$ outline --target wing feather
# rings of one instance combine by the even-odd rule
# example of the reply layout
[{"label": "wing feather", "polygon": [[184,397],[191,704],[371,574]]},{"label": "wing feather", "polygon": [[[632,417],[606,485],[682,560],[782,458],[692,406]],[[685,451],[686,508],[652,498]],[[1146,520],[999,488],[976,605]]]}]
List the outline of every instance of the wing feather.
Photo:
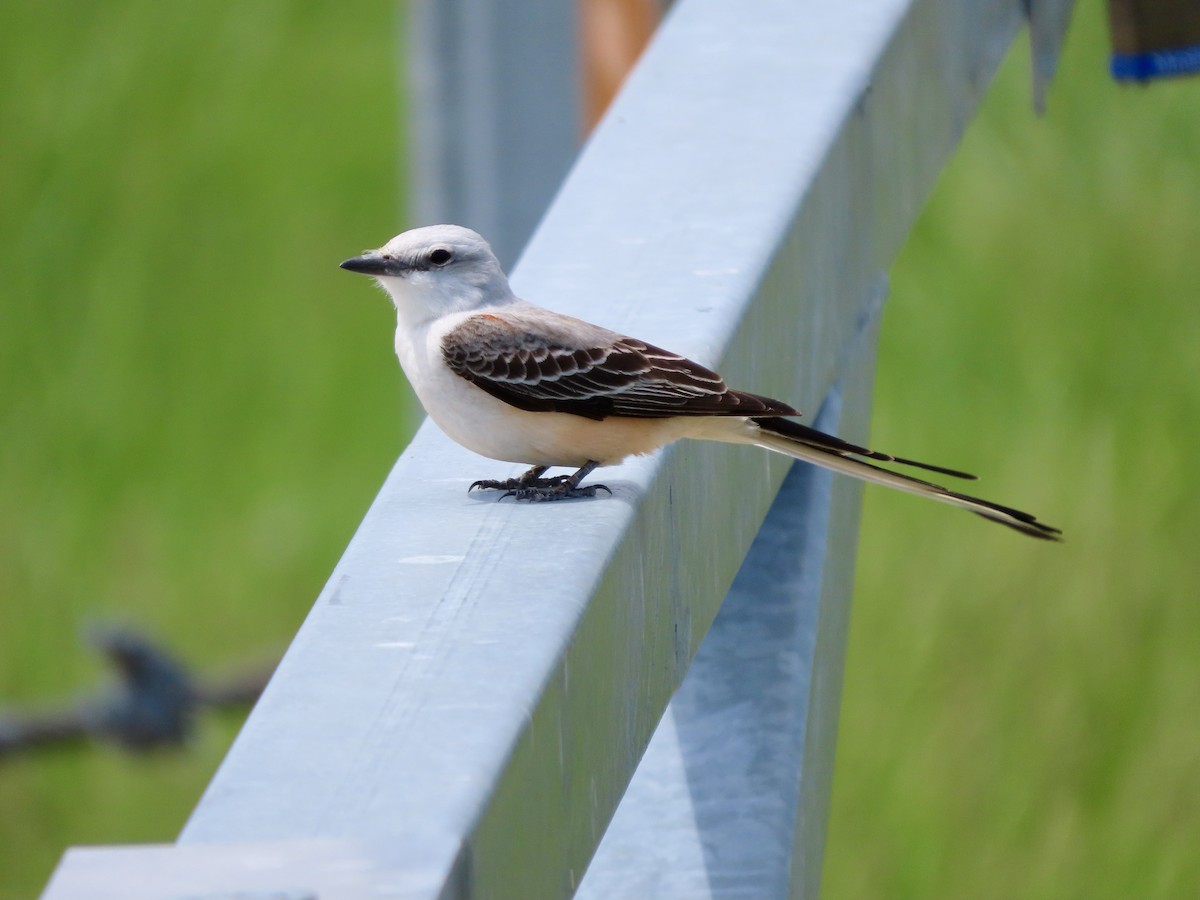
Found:
[{"label": "wing feather", "polygon": [[674,353],[564,315],[522,304],[466,318],[442,337],[442,356],[451,370],[493,396],[523,410],[563,412],[598,420],[612,416],[650,418],[710,415],[763,416],[798,415],[792,407],[769,398],[729,389],[717,373]]}]

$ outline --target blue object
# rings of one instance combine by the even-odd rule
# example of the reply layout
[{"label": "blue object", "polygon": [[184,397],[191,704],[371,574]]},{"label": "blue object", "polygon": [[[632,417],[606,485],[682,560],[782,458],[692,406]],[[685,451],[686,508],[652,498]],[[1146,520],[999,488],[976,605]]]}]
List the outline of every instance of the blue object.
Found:
[{"label": "blue object", "polygon": [[1146,81],[1158,78],[1189,75],[1200,71],[1200,45],[1188,47],[1131,54],[1113,53],[1111,60],[1110,69],[1113,78],[1119,81]]}]

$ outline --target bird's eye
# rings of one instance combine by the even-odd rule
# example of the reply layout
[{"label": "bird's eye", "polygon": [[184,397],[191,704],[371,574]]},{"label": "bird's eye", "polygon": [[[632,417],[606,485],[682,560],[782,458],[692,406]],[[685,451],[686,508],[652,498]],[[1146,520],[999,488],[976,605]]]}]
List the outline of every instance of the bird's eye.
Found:
[{"label": "bird's eye", "polygon": [[453,256],[452,252],[448,249],[444,248],[436,248],[430,252],[428,258],[431,263],[438,266],[443,266],[450,262]]}]

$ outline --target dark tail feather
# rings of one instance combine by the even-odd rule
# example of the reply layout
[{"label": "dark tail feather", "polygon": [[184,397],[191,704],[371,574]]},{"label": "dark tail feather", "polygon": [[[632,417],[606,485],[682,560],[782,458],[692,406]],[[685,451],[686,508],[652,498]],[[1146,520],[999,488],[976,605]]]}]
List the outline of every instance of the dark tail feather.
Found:
[{"label": "dark tail feather", "polygon": [[1061,541],[1061,530],[1038,521],[1032,514],[951,490],[940,485],[877,466],[855,457],[862,456],[916,466],[940,473],[967,478],[974,477],[957,471],[911,461],[862,448],[816,430],[785,419],[763,417],[753,419],[760,429],[760,445],[857,478],[963,507],[990,521],[999,523],[1029,536],[1044,540]]},{"label": "dark tail feather", "polygon": [[762,428],[816,448],[844,454],[851,454],[877,460],[892,462],[914,467],[965,480],[977,480],[977,476],[962,471],[890,455],[855,445],[816,429],[788,419],[773,417],[757,417],[752,420]]},{"label": "dark tail feather", "polygon": [[1038,539],[1062,542],[1061,530],[1044,524],[1031,517],[1029,522],[1015,521],[1002,517],[990,515],[984,511],[972,510],[977,515],[990,521],[999,523],[1022,533]]}]

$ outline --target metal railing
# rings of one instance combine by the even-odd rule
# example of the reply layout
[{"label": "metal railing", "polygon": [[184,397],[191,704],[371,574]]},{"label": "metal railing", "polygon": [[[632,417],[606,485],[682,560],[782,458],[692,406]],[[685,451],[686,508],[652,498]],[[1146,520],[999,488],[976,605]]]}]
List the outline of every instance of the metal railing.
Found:
[{"label": "metal railing", "polygon": [[[226,896],[345,897],[806,897],[818,894],[859,510],[859,486],[750,448],[687,444],[604,472],[614,495],[589,502],[523,505],[465,493],[471,481],[519,471],[463,451],[426,423],[400,459],[176,845],[69,850],[48,890],[49,898]],[[512,278],[517,294],[684,353],[716,368],[736,387],[785,398],[852,441],[866,439],[875,342],[887,270],[1026,12],[1021,0],[853,0],[841,3],[680,1],[576,164],[524,252]],[[484,124],[458,110],[467,129]]]}]

